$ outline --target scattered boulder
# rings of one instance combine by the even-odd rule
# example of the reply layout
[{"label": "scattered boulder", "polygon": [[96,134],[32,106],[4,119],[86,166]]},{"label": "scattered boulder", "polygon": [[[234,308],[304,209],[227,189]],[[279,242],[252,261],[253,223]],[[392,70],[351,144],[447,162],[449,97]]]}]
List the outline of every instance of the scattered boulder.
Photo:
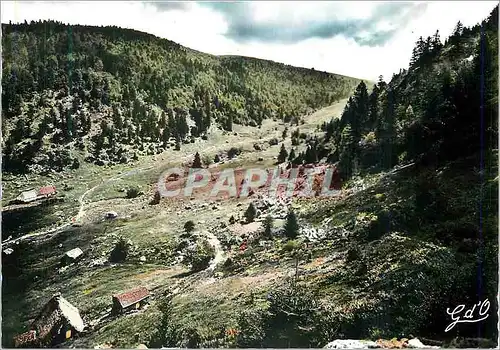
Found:
[{"label": "scattered boulder", "polygon": [[[303,227],[300,233],[306,238],[310,241],[316,241],[324,237],[325,235],[325,231],[319,228],[309,227]],[[286,215],[284,212],[283,215],[284,213],[286,217]]]},{"label": "scattered boulder", "polygon": [[105,219],[114,219],[118,217],[118,214],[114,211],[110,211],[105,214]]},{"label": "scattered boulder", "polygon": [[11,248],[5,248],[7,249],[3,250],[3,253],[7,255],[9,255],[13,253],[15,251]]},{"label": "scattered boulder", "polygon": [[90,261],[89,267],[96,267],[105,265],[107,263],[107,259],[104,257]]},{"label": "scattered boulder", "polygon": [[343,339],[337,339],[327,344],[324,348],[329,349],[361,349],[380,348],[380,345],[372,341],[359,340]]},{"label": "scattered boulder", "polygon": [[417,338],[415,338],[408,341],[408,347],[413,348],[423,348],[427,347]]},{"label": "scattered boulder", "polygon": [[271,146],[278,145],[279,141],[277,138],[273,138],[269,140],[269,145]]}]

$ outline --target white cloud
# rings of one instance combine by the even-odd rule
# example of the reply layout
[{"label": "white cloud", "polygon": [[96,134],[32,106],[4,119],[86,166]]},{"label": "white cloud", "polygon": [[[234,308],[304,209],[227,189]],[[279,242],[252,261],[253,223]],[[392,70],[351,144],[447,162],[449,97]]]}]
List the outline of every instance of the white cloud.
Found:
[{"label": "white cloud", "polygon": [[377,30],[382,31],[388,31],[394,29],[395,29],[395,27],[393,23],[389,21],[384,20],[377,23],[376,28]]},{"label": "white cloud", "polygon": [[[488,15],[497,2],[492,1],[448,2],[433,2],[429,3],[424,14],[411,20],[389,41],[379,47],[360,46],[354,40],[339,36],[328,39],[310,39],[292,44],[277,44],[252,41],[244,44],[235,42],[225,37],[224,33],[228,30],[228,24],[222,14],[211,9],[194,3],[187,9],[174,9],[167,11],[160,11],[154,6],[136,2],[30,2],[10,1],[1,3],[1,19],[3,23],[27,21],[43,19],[52,19],[73,24],[98,25],[113,25],[139,30],[172,40],[190,48],[214,54],[234,54],[269,59],[289,64],[322,70],[366,79],[375,80],[381,74],[389,78],[401,68],[407,67],[415,41],[421,36],[432,35],[438,28],[443,39],[451,33],[458,20],[469,26],[477,23]],[[352,20],[368,18],[379,3],[373,2],[295,2],[291,3],[279,2],[252,2],[247,4],[250,10],[248,14],[253,20],[266,23],[276,22],[297,24],[330,18],[340,18]],[[389,19],[377,23],[378,29],[386,31],[394,26]]]},{"label": "white cloud", "polygon": [[249,2],[250,7],[253,11],[247,15],[258,21],[262,21],[267,22],[271,21],[292,24],[299,24],[316,20],[324,21],[325,19],[332,18],[364,19],[369,17],[377,3],[364,1],[349,2],[333,1],[335,2],[313,1],[298,1],[294,2],[280,1],[266,1],[264,2]]}]

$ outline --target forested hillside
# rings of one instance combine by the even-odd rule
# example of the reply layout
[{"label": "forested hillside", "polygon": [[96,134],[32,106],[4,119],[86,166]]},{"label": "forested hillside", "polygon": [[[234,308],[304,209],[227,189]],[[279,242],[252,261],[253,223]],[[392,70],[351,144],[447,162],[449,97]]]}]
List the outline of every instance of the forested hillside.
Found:
[{"label": "forested hillside", "polygon": [[461,304],[472,305],[487,299],[493,304],[497,297],[498,279],[498,5],[485,21],[471,28],[464,27],[459,21],[453,33],[443,44],[437,32],[433,37],[418,39],[408,69],[394,75],[389,82],[379,81],[369,93],[364,82],[360,83],[341,116],[323,124],[324,137],[311,144],[307,152],[318,158],[327,157],[329,162],[337,164],[345,182],[344,189],[352,192],[345,199],[311,207],[307,216],[308,221],[319,223],[329,220],[328,232],[344,232],[344,238],[349,250],[346,264],[324,288],[331,290],[347,285],[355,291],[352,297],[343,297],[341,304],[355,303],[350,319],[339,326],[345,337],[372,337],[415,334],[451,341],[451,347],[475,347],[454,337],[483,337],[497,341],[497,318],[493,311],[481,325],[463,326],[448,333],[442,332],[451,321],[445,310]]},{"label": "forested hillside", "polygon": [[212,123],[230,132],[233,123],[258,126],[264,118],[282,118],[289,121],[349,95],[359,80],[328,73],[293,67],[269,61],[242,57],[216,57],[185,48],[173,42],[144,33],[115,27],[93,27],[66,25],[52,20],[19,24],[2,24],[3,69],[2,96],[4,170],[12,172],[40,171],[52,168],[78,167],[82,159],[99,164],[123,162],[142,154],[157,154],[170,147],[180,148],[183,142],[189,142],[192,137],[206,137]]},{"label": "forested hillside", "polygon": [[[381,76],[370,92],[365,82],[361,81],[349,99],[341,118],[335,118],[321,126],[325,134],[321,140],[316,138],[310,142],[308,148],[291,159],[293,164],[312,163],[326,157],[330,163],[337,163],[344,179],[390,169],[395,166],[409,164],[416,161],[420,164],[435,164],[469,156],[479,151],[497,149],[498,109],[498,8],[483,23],[483,31],[479,24],[471,28],[465,27],[459,22],[451,35],[443,44],[438,31],[431,37],[421,38],[416,43],[408,69],[403,69],[387,83]],[[292,145],[298,144],[298,134],[292,133]]]},{"label": "forested hillside", "polygon": [[394,75],[389,83],[380,80],[369,94],[364,81],[359,84],[354,95],[349,100],[341,119],[335,119],[323,126],[325,133],[323,155],[329,155],[331,162],[339,161],[344,178],[415,162],[422,164],[436,164],[469,156],[481,150],[487,152],[497,148],[498,110],[498,6],[483,23],[483,29],[479,24],[471,28],[465,27],[459,22],[451,36],[442,45],[438,32],[432,37],[419,39],[413,51],[409,69]]},{"label": "forested hillside", "polygon": [[[12,346],[14,335],[29,331],[33,319],[57,290],[79,310],[87,329],[60,346],[67,348],[105,348],[172,347],[205,348],[317,348],[357,339],[370,340],[380,348],[404,348],[417,338],[427,345],[457,348],[494,348],[498,341],[498,6],[481,24],[468,28],[458,23],[452,35],[443,42],[438,34],[417,40],[409,66],[387,81],[373,83],[251,58],[210,56],[143,33],[116,28],[69,26],[53,22],[3,26],[3,169],[13,173],[42,172],[28,176],[7,175],[2,189],[4,200],[17,197],[20,190],[50,183],[60,189],[59,201],[2,213],[3,255],[3,347]],[[217,170],[274,166],[281,163],[289,174],[293,164],[328,163],[339,169],[343,184],[338,196],[280,198],[260,187],[252,195],[210,200],[196,194],[161,199],[157,186],[168,168],[189,163]],[[117,317],[110,315],[113,296],[141,285],[152,291],[148,306]],[[60,267],[61,258],[80,247],[81,259]],[[445,331],[455,319],[447,312],[463,305],[459,323]],[[45,175],[47,169],[63,170],[68,166],[80,169]],[[125,165],[108,167],[88,166],[82,162]],[[242,154],[230,162],[227,147]],[[340,99],[340,103],[307,115],[311,111]],[[168,149],[159,157],[134,158]],[[233,123],[247,124],[231,131]]]}]

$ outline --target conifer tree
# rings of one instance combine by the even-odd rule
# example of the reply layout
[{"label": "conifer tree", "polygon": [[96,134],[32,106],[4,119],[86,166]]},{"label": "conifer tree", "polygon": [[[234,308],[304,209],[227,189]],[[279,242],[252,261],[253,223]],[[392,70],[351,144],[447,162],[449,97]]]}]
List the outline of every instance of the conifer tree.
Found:
[{"label": "conifer tree", "polygon": [[367,123],[369,99],[367,88],[365,83],[362,80],[358,85],[355,92],[354,97],[354,102],[353,113],[351,121],[351,125],[354,137],[356,142],[360,139],[362,133],[365,129]]},{"label": "conifer tree", "polygon": [[394,109],[395,105],[394,100],[394,95],[393,90],[389,88],[385,97],[382,103],[382,131],[380,137],[380,152],[382,164],[381,164],[383,168],[387,169],[392,167],[394,162],[394,151],[393,147],[395,142],[396,133],[395,132],[395,113]]},{"label": "conifer tree", "polygon": [[294,161],[296,157],[295,152],[296,151],[292,148],[288,157],[288,161],[291,162],[293,162]]},{"label": "conifer tree", "polygon": [[250,204],[245,212],[244,216],[249,223],[254,221],[255,217],[257,213],[256,209],[253,203],[250,203]]},{"label": "conifer tree", "polygon": [[269,238],[271,238],[272,235],[273,219],[269,214],[268,216],[266,216],[264,223],[264,237]]},{"label": "conifer tree", "polygon": [[177,150],[177,151],[181,149],[181,146],[180,137],[178,134],[176,137],[175,150]]},{"label": "conifer tree", "polygon": [[164,111],[162,111],[161,116],[159,121],[158,126],[163,129],[167,126],[167,119],[166,115]]},{"label": "conifer tree", "polygon": [[369,97],[368,106],[368,113],[367,124],[368,130],[373,130],[375,126],[375,124],[378,118],[378,101],[380,93],[380,90],[377,84],[375,85],[374,85],[371,93]]},{"label": "conifer tree", "polygon": [[164,147],[167,145],[170,137],[170,131],[166,125],[162,131],[162,133],[161,137]]},{"label": "conifer tree", "polygon": [[285,148],[284,144],[282,144],[279,155],[278,156],[278,163],[282,163],[286,161],[288,154],[288,153]]},{"label": "conifer tree", "polygon": [[191,220],[188,220],[184,225],[185,232],[189,234],[190,233],[194,231],[195,227],[195,223]]},{"label": "conifer tree", "polygon": [[228,131],[232,131],[233,129],[233,118],[231,114],[227,119],[226,126],[226,130]]},{"label": "conifer tree", "polygon": [[295,239],[298,235],[299,231],[299,227],[296,216],[293,210],[289,210],[288,215],[287,213],[286,221],[284,229],[285,229],[285,235],[290,239]]},{"label": "conifer tree", "polygon": [[192,163],[192,168],[202,168],[202,165],[199,153],[197,152],[196,151],[194,158],[193,165]]},{"label": "conifer tree", "polygon": [[347,179],[351,177],[353,168],[354,152],[354,137],[350,125],[347,125],[343,130],[341,135],[340,148],[340,153],[339,155],[340,159],[340,163],[339,165],[341,174],[344,179]]},{"label": "conifer tree", "polygon": [[283,140],[286,139],[288,130],[288,126],[287,128],[286,126],[282,134],[282,138]]},{"label": "conifer tree", "polygon": [[316,145],[314,144],[309,144],[307,148],[306,149],[304,156],[304,159],[307,164],[313,164],[317,162],[318,162],[317,152],[316,149]]}]

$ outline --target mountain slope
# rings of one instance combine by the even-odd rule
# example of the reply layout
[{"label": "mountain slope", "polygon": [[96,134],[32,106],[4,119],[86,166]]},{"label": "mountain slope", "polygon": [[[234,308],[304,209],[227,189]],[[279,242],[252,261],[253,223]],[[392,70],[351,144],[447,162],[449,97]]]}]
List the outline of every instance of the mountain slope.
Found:
[{"label": "mountain slope", "polygon": [[[3,344],[9,346],[13,335],[28,330],[30,320],[53,292],[59,290],[79,309],[90,330],[63,346],[90,347],[98,346],[135,347],[141,342],[150,347],[245,347],[258,348],[321,347],[335,339],[421,338],[425,344],[460,346],[494,347],[497,334],[496,300],[498,280],[498,197],[497,108],[498,6],[481,27],[461,28],[443,44],[436,38],[418,40],[409,69],[396,74],[390,82],[379,81],[371,91],[361,82],[341,115],[324,111],[317,120],[314,115],[298,127],[265,119],[261,129],[238,125],[221,145],[208,127],[208,142],[185,145],[180,152],[142,158],[144,167],[126,165],[99,169],[91,165],[58,175],[71,176],[56,183],[59,189],[66,183],[74,184],[53,214],[77,215],[74,200],[93,190],[85,199],[85,219],[77,227],[31,241],[22,239],[9,256],[5,255]],[[340,198],[295,198],[287,209],[276,202],[250,198],[209,202],[190,198],[166,200],[151,204],[158,178],[166,167],[177,166],[199,150],[202,159],[246,139],[243,153],[233,161],[213,165],[222,169],[261,165],[279,153],[279,144],[260,151],[254,146],[285,134],[282,145],[299,153],[293,163],[315,163],[322,159],[338,166],[345,182]],[[258,79],[268,81],[262,72],[271,71],[274,80],[288,83],[301,74],[317,82],[315,74],[249,58],[215,57],[189,51],[189,57],[211,67],[226,67],[217,73],[198,72],[205,83],[221,79],[231,107],[243,103],[240,89],[246,89]],[[132,99],[132,116],[105,115],[102,98],[91,98],[100,91],[84,88],[83,94],[90,93],[85,109],[92,108],[90,137],[81,136],[93,157],[105,157],[92,151],[96,144],[106,151],[126,128],[115,127],[125,119],[149,120],[150,110],[142,111],[142,100],[150,97],[150,90],[142,88]],[[192,271],[178,263],[179,253],[191,240],[201,243],[207,237],[227,259],[213,270]],[[113,295],[141,284],[155,292],[148,308],[129,316],[103,320]],[[452,321],[446,310],[464,304],[467,308],[489,299],[489,317],[481,323],[458,324],[449,332],[443,331]],[[210,115],[229,130],[231,118],[216,108],[219,98],[204,109],[205,95],[200,94],[196,106],[186,105],[199,125],[206,127],[196,110]],[[86,254],[82,260],[63,271],[57,263],[65,251],[79,246]],[[106,260],[122,240],[130,243],[125,261],[115,264]],[[261,214],[253,223],[239,222],[252,202]],[[190,101],[184,70],[175,101]],[[132,67],[156,60],[138,50],[130,57]],[[264,216],[277,214],[269,237],[261,227]],[[139,184],[145,195],[127,199],[126,189]],[[147,134],[134,136],[126,147],[150,143]],[[292,234],[286,231],[291,209],[300,230]],[[16,231],[29,231],[30,217],[20,227],[15,217],[9,221]],[[170,123],[178,138],[186,126],[172,117]],[[129,74],[139,84],[151,84],[142,72]],[[332,115],[336,117],[323,125],[324,133],[314,129],[313,120],[324,121]],[[103,220],[103,215],[112,208],[120,215],[116,220]],[[268,101],[282,98],[283,108],[288,101],[284,92],[266,97]],[[147,36],[130,42],[147,47],[152,39]],[[193,221],[196,228],[192,235],[185,231],[187,221]],[[113,73],[91,70],[92,76],[111,77]],[[198,258],[207,261],[208,251],[196,248]],[[113,121],[114,128],[98,125],[101,120]],[[477,337],[463,342],[457,337]],[[118,104],[120,110],[131,96]],[[138,122],[140,129],[152,126]],[[199,147],[212,142],[210,149]],[[46,97],[52,103],[60,98]]]},{"label": "mountain slope", "polygon": [[394,75],[390,82],[379,81],[369,95],[364,82],[359,85],[340,119],[323,126],[325,131],[325,144],[331,151],[330,160],[340,160],[346,177],[352,176],[354,170],[358,173],[385,169],[415,161],[427,163],[442,162],[468,156],[478,151],[497,148],[498,76],[498,7],[482,24],[466,29],[459,21],[454,32],[443,45],[439,38],[439,33],[426,39],[420,38],[415,47],[409,69]]},{"label": "mountain slope", "polygon": [[[495,312],[477,325],[459,325],[446,334],[445,329],[452,321],[445,310],[463,304],[468,308],[487,299],[495,310],[498,280],[498,5],[481,24],[468,28],[458,23],[454,32],[443,44],[438,36],[418,39],[408,69],[394,75],[390,82],[379,81],[369,95],[364,82],[359,84],[341,116],[323,125],[324,137],[311,145],[309,154],[316,154],[337,165],[345,181],[346,198],[315,204],[302,202],[303,222],[321,225],[328,235],[321,244],[310,246],[313,251],[321,251],[326,244],[335,252],[345,253],[345,261],[330,274],[319,280],[310,281],[310,288],[317,287],[324,295],[347,309],[335,321],[344,337],[407,337],[411,333],[449,341],[458,336],[489,338],[496,343],[498,318]],[[451,346],[461,346],[461,341],[454,340]]]},{"label": "mountain slope", "polygon": [[156,154],[173,145],[178,149],[182,142],[189,142],[189,137],[207,136],[212,122],[227,130],[232,130],[232,122],[257,126],[266,118],[293,119],[348,96],[359,80],[252,58],[230,56],[218,57],[194,51],[167,40],[136,31],[114,27],[94,27],[66,25],[58,22],[44,21],[10,25],[2,24],[3,68],[2,92],[3,132],[5,147],[5,170],[15,172],[35,171],[49,168],[62,169],[67,166],[78,167],[82,159],[100,164],[129,161],[141,154]]}]

